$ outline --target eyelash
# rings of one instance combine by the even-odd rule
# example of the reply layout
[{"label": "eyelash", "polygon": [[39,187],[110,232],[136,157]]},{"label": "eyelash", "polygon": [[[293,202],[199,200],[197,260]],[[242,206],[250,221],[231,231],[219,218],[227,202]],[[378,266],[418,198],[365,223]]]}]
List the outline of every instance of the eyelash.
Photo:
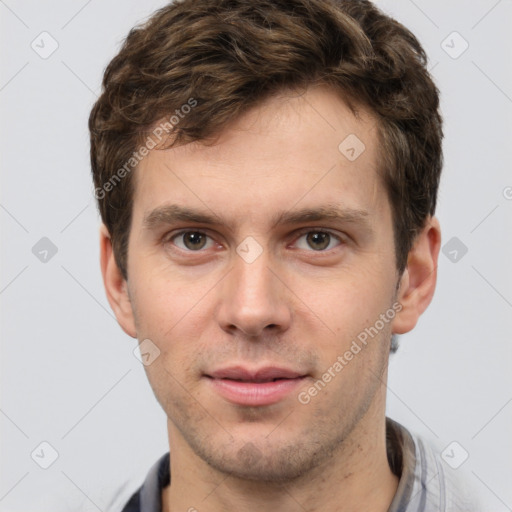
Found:
[{"label": "eyelash", "polygon": [[[315,229],[308,228],[298,232],[294,243],[296,244],[298,240],[304,236],[312,233],[316,234],[323,233],[328,235],[338,242],[336,246],[330,249],[317,250],[311,249],[302,249],[308,252],[319,254],[323,253],[324,254],[329,252],[346,243],[346,239],[328,230],[319,228]],[[187,233],[195,233],[203,235],[207,237],[213,242],[213,238],[204,231],[191,229],[186,229],[165,237],[163,239],[164,244],[171,242]],[[203,248],[196,251],[179,247],[177,247],[178,250],[189,253],[197,253],[199,254],[208,250]],[[329,246],[331,241],[330,239]]]}]

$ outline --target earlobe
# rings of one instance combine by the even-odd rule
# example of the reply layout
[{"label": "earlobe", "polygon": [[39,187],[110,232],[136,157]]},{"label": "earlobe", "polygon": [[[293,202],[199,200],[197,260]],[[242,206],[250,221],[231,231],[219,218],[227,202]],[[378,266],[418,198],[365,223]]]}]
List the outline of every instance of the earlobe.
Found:
[{"label": "earlobe", "polygon": [[127,282],[123,277],[115,260],[110,234],[103,223],[100,228],[100,262],[103,281],[108,301],[122,329],[130,336],[134,338],[137,337],[132,306],[128,292]]},{"label": "earlobe", "polygon": [[436,287],[438,258],[441,242],[441,237],[439,221],[433,217],[428,219],[425,226],[416,238],[412,248],[409,253],[407,266],[401,278],[397,298],[402,308],[393,321],[392,329],[394,334],[403,334],[412,330],[415,326],[419,318],[431,302]]}]

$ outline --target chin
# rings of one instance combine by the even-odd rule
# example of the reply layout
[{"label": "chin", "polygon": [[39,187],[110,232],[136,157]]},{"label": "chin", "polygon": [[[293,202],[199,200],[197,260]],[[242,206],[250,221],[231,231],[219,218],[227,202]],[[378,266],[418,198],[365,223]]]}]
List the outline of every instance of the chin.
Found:
[{"label": "chin", "polygon": [[215,447],[210,444],[206,446],[195,446],[193,450],[215,470],[238,479],[256,482],[275,483],[289,483],[295,481],[308,474],[311,470],[325,462],[332,454],[332,446],[319,446],[316,442],[306,445],[291,440],[284,444],[282,440],[273,444],[265,438],[260,444],[256,441],[236,442],[236,446]]}]

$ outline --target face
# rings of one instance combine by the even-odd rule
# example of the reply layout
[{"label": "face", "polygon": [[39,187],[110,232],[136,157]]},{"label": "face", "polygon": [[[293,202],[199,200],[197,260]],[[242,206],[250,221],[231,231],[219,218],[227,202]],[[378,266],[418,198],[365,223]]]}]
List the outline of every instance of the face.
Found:
[{"label": "face", "polygon": [[290,94],[273,97],[226,128],[214,144],[193,143],[171,149],[151,151],[134,174],[135,191],[128,254],[127,304],[124,314],[116,311],[123,328],[141,341],[149,339],[161,353],[146,369],[150,383],[169,420],[171,451],[186,449],[213,468],[249,479],[284,481],[304,474],[337,452],[352,449],[377,418],[384,418],[384,384],[391,337],[397,317],[397,276],[391,209],[379,175],[376,121],[362,110],[357,118],[338,96],[327,88],[316,88],[299,97]]}]

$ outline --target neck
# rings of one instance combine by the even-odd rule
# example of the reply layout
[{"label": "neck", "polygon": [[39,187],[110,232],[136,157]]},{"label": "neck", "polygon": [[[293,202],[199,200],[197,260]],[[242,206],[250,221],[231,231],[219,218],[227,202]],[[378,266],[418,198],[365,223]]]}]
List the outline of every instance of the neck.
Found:
[{"label": "neck", "polygon": [[196,455],[169,420],[169,434],[171,457],[171,485],[166,488],[163,494],[163,511],[168,512],[181,510],[207,512],[216,512],[241,510],[252,512],[275,509],[285,512],[319,511],[326,512],[346,512],[358,510],[366,510],[374,512],[386,512],[398,487],[398,478],[392,473],[387,460],[385,432],[385,418],[382,412],[378,420],[370,409],[367,415],[356,425],[351,434],[325,462],[292,481],[282,482],[267,482],[244,480],[217,471]]}]

